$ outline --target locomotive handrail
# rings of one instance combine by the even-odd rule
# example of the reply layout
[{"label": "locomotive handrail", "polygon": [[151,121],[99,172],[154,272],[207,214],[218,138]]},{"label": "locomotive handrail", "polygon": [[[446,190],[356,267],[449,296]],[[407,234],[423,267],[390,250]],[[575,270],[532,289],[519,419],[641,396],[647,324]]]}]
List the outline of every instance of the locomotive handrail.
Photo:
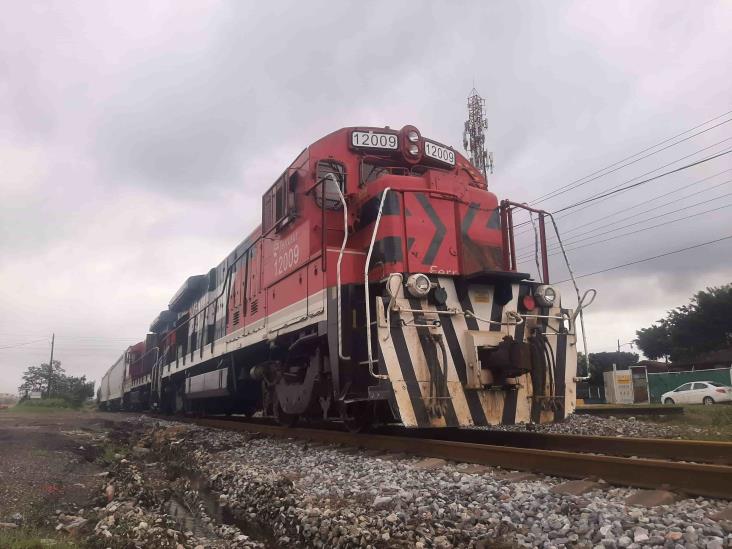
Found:
[{"label": "locomotive handrail", "polygon": [[522,315],[514,311],[507,311],[506,316],[514,319],[514,322],[505,322],[486,319],[478,316],[472,311],[468,309],[462,310],[455,308],[451,308],[444,310],[417,309],[402,307],[398,305],[394,305],[389,309],[395,312],[417,313],[423,315],[431,314],[452,316],[457,315],[461,315],[468,316],[489,324],[498,325],[515,326],[524,323],[524,317],[530,316],[540,318],[564,319],[564,317],[551,316],[545,315]]},{"label": "locomotive handrail", "polygon": [[[336,267],[337,299],[337,323],[338,355],[341,360],[350,360],[351,357],[343,355],[342,332],[342,310],[341,287],[341,268],[343,256],[349,235],[348,230],[348,213],[346,201],[344,196],[337,181],[336,182],[336,187],[343,209],[344,235],[340,249]],[[332,174],[328,174],[334,179],[336,178]],[[323,195],[325,195],[325,189],[323,189]]]},{"label": "locomotive handrail", "polygon": [[476,319],[486,323],[500,325],[517,326],[523,324],[524,320],[518,312],[512,311],[507,311],[506,316],[510,318],[514,318],[516,322],[507,322],[495,321],[479,317],[473,311],[469,310],[464,310],[463,313],[465,316],[469,316]]},{"label": "locomotive handrail", "polygon": [[549,273],[545,223],[544,217],[549,214],[544,210],[534,208],[525,204],[518,203],[505,199],[500,202],[500,210],[502,230],[504,267],[506,270],[517,271],[516,258],[516,251],[514,237],[514,229],[512,212],[514,208],[519,208],[538,215],[539,221],[539,241],[541,252],[541,275],[543,284],[549,284]]},{"label": "locomotive handrail", "polygon": [[374,362],[373,357],[371,334],[370,300],[369,289],[369,268],[376,237],[381,220],[385,198],[391,188],[387,186],[382,192],[382,196],[380,201],[378,210],[364,267],[365,307],[367,339],[367,351],[368,355],[369,371],[372,376],[378,379],[388,379],[388,375],[376,374],[373,367]]},{"label": "locomotive handrail", "polygon": [[[513,231],[512,208],[519,208],[538,214],[542,263],[542,283],[549,284],[549,275],[544,216],[549,217],[552,224],[574,288],[578,302],[575,312],[569,318],[571,325],[575,325],[576,318],[579,317],[585,356],[589,356],[589,353],[583,315],[584,309],[593,302],[597,294],[596,290],[590,289],[580,296],[580,291],[560,235],[556,221],[552,213],[508,200],[502,200],[501,205],[501,214],[503,243],[504,265],[506,269],[516,270],[516,257]],[[589,379],[590,375],[573,377],[575,382]],[[592,296],[586,304],[585,301],[591,292]]]}]

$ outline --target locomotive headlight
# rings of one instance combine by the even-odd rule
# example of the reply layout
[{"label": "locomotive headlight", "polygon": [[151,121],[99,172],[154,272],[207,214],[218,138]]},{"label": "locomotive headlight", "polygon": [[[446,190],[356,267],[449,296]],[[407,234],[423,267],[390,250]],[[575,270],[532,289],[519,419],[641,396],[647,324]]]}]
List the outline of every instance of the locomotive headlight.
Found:
[{"label": "locomotive headlight", "polygon": [[407,291],[414,297],[419,298],[423,298],[427,296],[432,286],[431,282],[425,274],[417,273],[418,274],[413,274],[408,277],[406,284]]},{"label": "locomotive headlight", "polygon": [[552,306],[559,301],[559,295],[557,291],[551,286],[547,285],[538,286],[534,293],[534,296],[539,305],[547,307],[551,307]]},{"label": "locomotive headlight", "polygon": [[399,143],[400,144],[399,148],[405,161],[410,164],[415,164],[419,162],[425,151],[422,145],[422,138],[419,131],[415,126],[407,125],[400,130]]}]

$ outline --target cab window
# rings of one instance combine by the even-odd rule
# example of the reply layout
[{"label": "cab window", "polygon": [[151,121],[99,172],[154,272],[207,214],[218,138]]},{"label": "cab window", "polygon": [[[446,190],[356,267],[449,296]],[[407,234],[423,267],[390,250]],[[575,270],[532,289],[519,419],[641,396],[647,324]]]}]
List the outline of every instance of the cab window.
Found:
[{"label": "cab window", "polygon": [[693,388],[695,390],[707,389],[708,388],[705,383],[694,383]]},{"label": "cab window", "polygon": [[377,179],[383,175],[390,173],[389,168],[380,166],[370,163],[364,161],[361,164],[361,185],[365,185]]},{"label": "cab window", "polygon": [[379,163],[377,159],[372,160],[362,160],[360,167],[360,186],[364,186],[376,180],[384,175],[399,175],[403,176],[422,173],[427,169],[423,167],[417,166],[410,168]]},{"label": "cab window", "polygon": [[340,163],[333,160],[322,160],[317,163],[316,174],[315,199],[317,204],[322,208],[333,210],[337,210],[342,208],[340,193],[345,193],[346,185],[346,178],[345,167]]},{"label": "cab window", "polygon": [[286,172],[264,193],[262,201],[262,229],[263,233],[267,233],[272,228],[281,224],[293,215],[295,202],[294,197],[294,189],[297,178],[297,172],[294,172],[288,177]]},{"label": "cab window", "polygon": [[691,389],[691,383],[687,383],[677,388],[674,392],[680,392],[687,391]]}]

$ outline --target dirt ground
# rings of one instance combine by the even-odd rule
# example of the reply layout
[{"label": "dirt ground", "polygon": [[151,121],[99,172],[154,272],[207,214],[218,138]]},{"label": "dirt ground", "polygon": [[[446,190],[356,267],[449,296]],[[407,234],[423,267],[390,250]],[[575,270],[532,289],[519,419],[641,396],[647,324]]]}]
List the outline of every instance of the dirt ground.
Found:
[{"label": "dirt ground", "polygon": [[[0,412],[0,524],[0,535],[9,535],[11,530],[33,531],[54,538],[54,511],[72,506],[83,507],[95,496],[102,470],[95,460],[99,451],[93,443],[103,438],[111,426],[125,417],[121,414],[110,414],[94,411],[16,411],[11,408]],[[14,523],[20,528],[12,528]]]}]

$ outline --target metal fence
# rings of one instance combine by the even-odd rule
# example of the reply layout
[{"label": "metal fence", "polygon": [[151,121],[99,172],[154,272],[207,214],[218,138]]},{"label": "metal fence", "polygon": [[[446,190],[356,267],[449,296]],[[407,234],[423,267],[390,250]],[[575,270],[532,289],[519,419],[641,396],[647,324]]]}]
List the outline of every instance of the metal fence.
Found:
[{"label": "metal fence", "polygon": [[661,395],[676,388],[685,383],[696,381],[714,381],[728,385],[732,385],[732,368],[717,368],[719,369],[696,370],[676,372],[652,373],[648,373],[648,382],[651,402],[660,402]]}]

